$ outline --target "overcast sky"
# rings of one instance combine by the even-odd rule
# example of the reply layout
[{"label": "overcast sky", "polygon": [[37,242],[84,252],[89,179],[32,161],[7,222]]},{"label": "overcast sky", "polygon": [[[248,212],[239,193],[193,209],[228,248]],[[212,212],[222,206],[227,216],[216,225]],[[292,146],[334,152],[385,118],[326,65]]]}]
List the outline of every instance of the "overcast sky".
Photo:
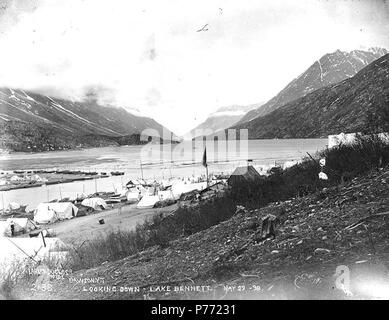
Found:
[{"label": "overcast sky", "polygon": [[[240,0],[143,0],[139,1],[117,0],[0,0],[0,85],[33,90],[80,100],[85,94],[97,92],[102,103],[108,103],[139,110],[141,114],[152,117],[178,134],[186,133],[219,107],[235,104],[249,104],[268,100],[324,54],[338,50],[365,49],[372,46],[389,47],[389,1],[327,0],[266,1]],[[208,23],[207,30],[196,32]]]}]

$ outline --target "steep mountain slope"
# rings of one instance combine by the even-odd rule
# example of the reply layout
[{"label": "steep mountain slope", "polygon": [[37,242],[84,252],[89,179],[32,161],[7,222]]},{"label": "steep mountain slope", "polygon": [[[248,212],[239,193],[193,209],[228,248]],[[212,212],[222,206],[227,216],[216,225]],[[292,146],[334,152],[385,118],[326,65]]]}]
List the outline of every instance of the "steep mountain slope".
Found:
[{"label": "steep mountain slope", "polygon": [[368,51],[356,50],[349,52],[338,51],[325,55],[313,64],[302,74],[291,82],[278,94],[266,103],[258,108],[247,113],[239,122],[239,124],[247,122],[252,120],[259,116],[263,116],[290,102],[318,89],[328,85],[337,83],[353,76],[363,68],[375,60],[388,53],[386,49],[380,48],[370,48]]},{"label": "steep mountain slope", "polygon": [[[349,266],[352,276],[350,286],[355,298],[371,298],[385,290],[367,290],[359,285],[358,280],[374,280],[387,286],[388,249],[389,167],[354,179],[341,188],[335,187],[306,196],[271,204],[256,210],[238,210],[232,218],[210,228],[171,242],[169,246],[161,248],[156,246],[118,261],[105,263],[93,269],[77,271],[64,279],[50,281],[53,291],[31,290],[28,286],[22,285],[16,297],[23,299],[143,299],[147,297],[151,299],[266,299],[350,299],[336,284],[334,275],[339,266]],[[260,242],[261,223],[268,214],[276,215],[281,222],[274,237]],[[102,291],[100,283],[86,285],[80,281],[69,281],[69,277],[90,279],[101,277],[105,279],[104,288],[116,286],[118,290]],[[213,290],[181,290],[179,286],[210,286]],[[140,291],[128,292],[118,288],[139,287]],[[224,286],[234,286],[235,290],[223,290]],[[154,290],[162,287],[166,290]],[[172,290],[166,291],[168,285]]]},{"label": "steep mountain slope", "polygon": [[133,115],[122,108],[100,106],[96,101],[78,102],[61,99],[26,91],[7,88],[0,88],[0,124],[2,140],[2,148],[14,150],[48,150],[74,147],[78,145],[85,146],[99,146],[109,144],[116,144],[114,137],[139,135],[144,129],[155,129],[162,135],[163,126],[152,119]]},{"label": "steep mountain slope", "polygon": [[342,132],[356,132],[365,130],[366,122],[369,114],[376,114],[389,109],[389,53],[362,69],[352,78],[344,80],[338,84],[326,86],[289,103],[267,115],[255,119],[247,123],[236,125],[237,129],[247,128],[250,139],[263,138],[304,138],[325,137],[330,134],[336,134]]},{"label": "steep mountain slope", "polygon": [[248,111],[256,108],[260,106],[260,104],[254,104],[256,105],[242,106],[236,105],[224,107],[219,108],[217,111],[209,115],[209,116],[206,120],[183,136],[190,139],[202,134],[206,130],[210,130],[214,132],[225,129],[233,125],[239,121]]}]

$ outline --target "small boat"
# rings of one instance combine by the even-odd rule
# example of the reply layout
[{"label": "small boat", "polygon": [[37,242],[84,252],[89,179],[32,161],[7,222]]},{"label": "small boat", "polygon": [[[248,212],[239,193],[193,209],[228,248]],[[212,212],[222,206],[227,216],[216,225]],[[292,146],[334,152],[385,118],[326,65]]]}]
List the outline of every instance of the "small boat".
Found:
[{"label": "small boat", "polygon": [[61,183],[61,182],[57,180],[52,180],[54,181],[46,181],[45,184],[48,185],[58,184]]},{"label": "small boat", "polygon": [[41,232],[43,230],[35,230],[37,231],[33,231],[29,233],[29,237],[31,238],[34,237],[38,237],[38,236]]},{"label": "small boat", "polygon": [[72,174],[72,171],[68,170],[57,170],[56,173],[59,174]]},{"label": "small boat", "polygon": [[74,181],[81,181],[86,179],[86,177],[77,177],[72,179]]},{"label": "small boat", "polygon": [[38,187],[42,186],[45,183],[41,182],[34,182],[36,183],[31,183],[23,184],[19,185],[17,189],[27,188]]},{"label": "small boat", "polygon": [[105,200],[107,204],[121,203],[122,201],[120,199],[116,199],[110,198]]},{"label": "small boat", "polygon": [[95,172],[86,172],[83,174],[91,176],[93,175],[97,175],[99,173]]},{"label": "small boat", "polygon": [[124,175],[124,172],[116,171],[114,171],[112,172],[111,173],[112,176],[117,176]]}]

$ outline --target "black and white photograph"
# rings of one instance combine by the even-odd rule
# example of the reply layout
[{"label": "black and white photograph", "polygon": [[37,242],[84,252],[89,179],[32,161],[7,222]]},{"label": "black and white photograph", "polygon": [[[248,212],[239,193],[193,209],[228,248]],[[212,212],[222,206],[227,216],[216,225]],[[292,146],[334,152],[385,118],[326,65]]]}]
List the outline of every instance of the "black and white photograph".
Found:
[{"label": "black and white photograph", "polygon": [[[232,301],[265,300],[389,300],[389,0],[78,0],[0,0],[0,300],[131,300],[154,304],[146,312],[155,318],[215,315],[238,315],[242,309]],[[191,306],[173,306],[176,301],[212,301]]]}]

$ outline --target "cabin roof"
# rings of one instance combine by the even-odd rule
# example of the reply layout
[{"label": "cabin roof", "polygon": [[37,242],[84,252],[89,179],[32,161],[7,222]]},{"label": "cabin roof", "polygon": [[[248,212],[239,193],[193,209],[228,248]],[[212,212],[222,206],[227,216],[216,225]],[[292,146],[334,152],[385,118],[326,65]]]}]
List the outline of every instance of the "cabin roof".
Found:
[{"label": "cabin roof", "polygon": [[239,176],[243,178],[248,181],[254,181],[260,178],[261,176],[253,166],[244,166],[240,167],[237,167],[231,175],[229,179],[229,180]]}]

